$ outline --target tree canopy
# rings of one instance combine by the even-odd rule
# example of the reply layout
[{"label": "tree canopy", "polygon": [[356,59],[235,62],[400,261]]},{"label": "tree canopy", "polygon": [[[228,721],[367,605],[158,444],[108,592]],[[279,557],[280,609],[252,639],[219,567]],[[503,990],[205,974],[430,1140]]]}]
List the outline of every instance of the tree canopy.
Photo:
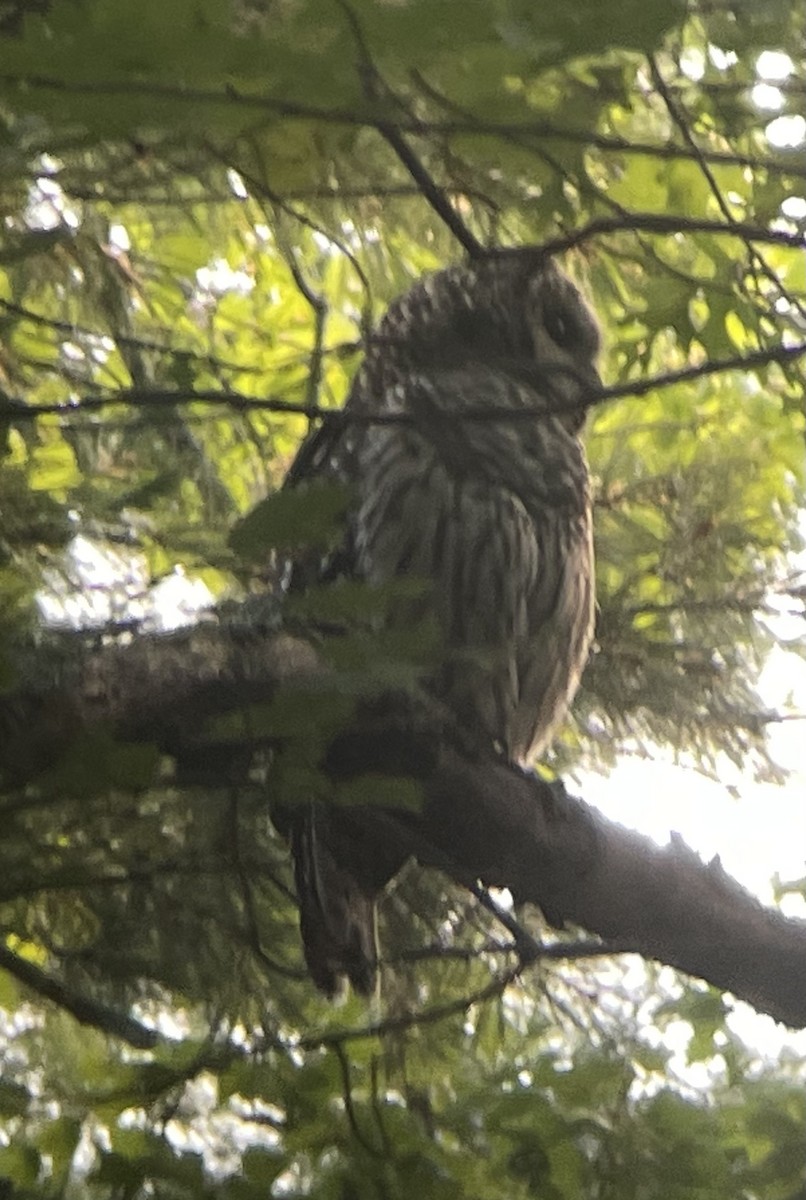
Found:
[{"label": "tree canopy", "polygon": [[[806,226],[806,15],[787,0],[578,0],[572,8],[507,0],[171,0],[15,1],[0,7],[0,864],[0,1178],[9,1196],[142,1196],[493,1197],[798,1199],[806,1188],[803,1073],[795,1060],[765,1065],[732,1034],[722,991],[657,964],[696,967],[681,953],[648,951],[644,972],[616,951],[570,928],[553,933],[534,909],[515,919],[436,870],[408,867],[384,902],[382,995],[368,1006],[352,996],[335,1009],[314,995],[302,968],[287,850],[268,818],[269,793],[359,803],[375,794],[415,812],[426,786],[402,761],[340,778],[327,757],[366,695],[413,679],[432,649],[421,631],[393,639],[379,621],[391,596],[357,586],[315,589],[284,611],[264,592],[271,551],[327,543],[338,521],[337,495],[276,493],[303,434],[341,406],[373,320],[422,273],[495,247],[545,245],[588,292],[605,329],[604,392],[589,419],[585,442],[596,488],[597,642],[574,712],[545,765],[546,774],[614,766],[620,754],[664,746],[716,778],[727,760],[760,779],[784,782],[766,731],[788,713],[769,710],[756,691],[761,664],[805,613],[793,556],[802,549]],[[709,1081],[701,1092],[679,1077],[664,1033],[688,1023],[687,1057]],[[712,869],[708,897],[730,907],[731,885]],[[802,931],[794,930],[791,980],[804,980]],[[179,617],[199,621],[192,634],[157,635]],[[195,610],[221,604],[218,624]],[[688,870],[678,847],[669,870]]]}]

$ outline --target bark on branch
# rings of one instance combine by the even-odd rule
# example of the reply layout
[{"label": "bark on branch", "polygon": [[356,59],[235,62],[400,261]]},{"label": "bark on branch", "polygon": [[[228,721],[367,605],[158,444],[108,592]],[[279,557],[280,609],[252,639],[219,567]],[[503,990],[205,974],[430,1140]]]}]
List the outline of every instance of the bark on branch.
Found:
[{"label": "bark on branch", "polygon": [[[463,742],[447,716],[428,701],[407,696],[368,704],[363,718],[333,738],[324,766],[336,781],[368,773],[416,778],[426,801],[417,815],[374,808],[359,811],[362,827],[388,837],[391,829],[424,863],[442,868],[461,884],[480,879],[539,905],[554,924],[576,924],[627,950],[683,970],[733,994],[792,1027],[806,1027],[806,925],[764,908],[724,872],[718,862],[706,865],[677,838],[664,848],[607,820],[564,790],[475,752]],[[6,789],[30,785],[84,733],[103,726],[123,741],[150,742],[179,757],[192,753],[205,719],[271,700],[281,690],[331,690],[337,681],[311,643],[288,632],[209,622],[165,636],[141,635],[127,645],[84,645],[76,636],[40,646],[20,667],[18,677],[32,682],[0,697],[0,778]]]}]

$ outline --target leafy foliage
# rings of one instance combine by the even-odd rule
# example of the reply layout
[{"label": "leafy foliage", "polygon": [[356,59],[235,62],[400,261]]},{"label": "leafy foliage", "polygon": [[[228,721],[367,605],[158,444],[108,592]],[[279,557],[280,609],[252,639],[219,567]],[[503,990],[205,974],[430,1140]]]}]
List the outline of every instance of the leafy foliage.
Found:
[{"label": "leafy foliage", "polygon": [[[42,617],[91,626],[159,614],[177,577],[216,599],[239,593],[266,569],[259,547],[326,546],[343,496],[272,497],[314,413],[342,402],[369,322],[416,277],[476,246],[553,240],[592,295],[606,332],[606,377],[615,394],[596,409],[586,440],[597,487],[598,651],[552,765],[609,764],[623,747],[660,740],[715,772],[724,755],[775,778],[754,679],[775,638],[774,600],[803,597],[790,573],[803,497],[803,368],[793,349],[806,340],[803,168],[804,14],[788,0],[538,5],[522,0],[331,4],[321,0],[175,0],[7,5],[0,17],[0,614],[0,683],[4,642]],[[581,963],[542,966],[537,998],[515,979],[514,955],[491,924],[435,876],[403,875],[382,912],[390,961],[381,1011],[369,1015],[354,998],[333,1012],[312,996],[302,972],[285,848],[266,819],[265,786],[227,795],[165,771],[151,747],[122,747],[106,734],[51,766],[35,788],[2,797],[0,1172],[18,1196],[447,1196],[795,1198],[803,1189],[804,1094],[796,1065],[769,1072],[730,1033],[722,1000],[678,981],[638,995],[615,964],[604,977]],[[354,677],[411,676],[431,648],[427,629],[398,646],[377,631],[385,606],[407,599],[346,585],[309,594],[291,619],[341,627],[330,653]],[[206,732],[214,743],[280,730],[288,742],[271,779],[289,795],[317,790],[324,740],[355,699],[296,690],[269,713],[249,711]],[[689,1058],[711,1070],[707,1097],[679,1082],[654,1031],[671,1017],[690,1025]],[[791,56],[785,80],[763,76],[769,52]]]}]

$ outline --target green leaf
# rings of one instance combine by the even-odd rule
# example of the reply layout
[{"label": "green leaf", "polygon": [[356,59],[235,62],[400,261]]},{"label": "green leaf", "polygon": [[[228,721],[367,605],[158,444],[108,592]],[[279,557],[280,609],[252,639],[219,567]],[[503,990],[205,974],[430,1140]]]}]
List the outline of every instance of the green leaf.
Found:
[{"label": "green leaf", "polygon": [[354,701],[340,692],[325,689],[314,691],[289,687],[280,691],[270,703],[245,707],[215,718],[207,725],[207,731],[213,740],[231,738],[237,741],[245,739],[296,739],[303,741],[310,739],[314,729],[321,736],[327,729],[334,730],[343,727],[355,709]]},{"label": "green leaf", "polygon": [[56,1180],[62,1180],[70,1171],[75,1153],[82,1136],[82,1123],[77,1118],[65,1115],[49,1122],[37,1132],[35,1140],[38,1152],[50,1159],[53,1175]]},{"label": "green leaf", "polygon": [[349,806],[364,806],[377,805],[412,812],[421,812],[425,799],[421,785],[408,778],[397,778],[385,775],[368,773],[352,779],[347,783],[339,785],[334,791],[333,796],[335,804]]},{"label": "green leaf", "polygon": [[5,1118],[24,1115],[31,1103],[32,1097],[25,1086],[8,1080],[0,1080],[0,1117]]},{"label": "green leaf", "polygon": [[270,1187],[278,1176],[288,1167],[288,1159],[283,1155],[261,1149],[255,1148],[246,1151],[242,1159],[242,1171],[249,1184],[256,1188],[265,1189]]},{"label": "green leaf", "polygon": [[350,502],[350,491],[345,486],[331,482],[319,482],[297,489],[276,492],[261,502],[234,527],[230,536],[230,546],[245,559],[266,560],[272,550],[294,551],[301,548],[326,549],[334,544],[341,531],[343,519]]},{"label": "green leaf", "polygon": [[597,0],[583,0],[572,9],[530,5],[525,1],[512,7],[520,16],[520,23],[505,27],[512,46],[522,45],[524,36],[528,37],[527,45],[537,57],[558,61],[579,54],[600,54],[611,46],[647,49],[656,46],[663,33],[678,20],[684,9],[682,0],[674,0],[670,5],[658,0],[628,0],[617,5],[602,4]]},{"label": "green leaf", "polygon": [[32,1187],[36,1183],[40,1168],[40,1157],[35,1147],[16,1144],[0,1148],[0,1182],[8,1181],[16,1188],[23,1189]]},{"label": "green leaf", "polygon": [[291,594],[286,603],[286,611],[297,619],[351,625],[366,623],[371,627],[377,627],[380,621],[394,618],[395,610],[405,613],[423,607],[418,602],[424,600],[433,589],[431,582],[411,576],[401,576],[382,584],[370,584],[362,580],[340,579],[333,583],[307,588],[304,592]]},{"label": "green leaf", "polygon": [[38,447],[33,451],[31,467],[29,473],[29,484],[34,491],[55,492],[62,492],[76,486],[81,479],[73,451],[66,442],[59,440]]},{"label": "green leaf", "polygon": [[61,760],[42,777],[41,783],[46,787],[68,795],[98,795],[112,788],[136,792],[153,784],[160,759],[159,749],[148,744],[119,742],[112,735],[102,732],[80,734]]}]

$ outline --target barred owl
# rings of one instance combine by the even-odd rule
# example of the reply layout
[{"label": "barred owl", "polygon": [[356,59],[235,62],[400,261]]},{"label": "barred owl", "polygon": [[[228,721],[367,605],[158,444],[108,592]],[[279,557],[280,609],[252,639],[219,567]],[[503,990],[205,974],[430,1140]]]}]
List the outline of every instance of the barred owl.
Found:
[{"label": "barred owl", "polygon": [[[543,750],[574,696],[588,653],[593,623],[592,551],[588,470],[578,435],[589,403],[600,385],[595,363],[600,344],[596,322],[572,281],[534,251],[522,250],[443,270],[422,280],[391,305],[371,339],[346,405],[355,415],[398,415],[406,421],[374,424],[365,421],[343,424],[335,435],[323,428],[304,444],[289,475],[289,487],[322,475],[349,483],[353,499],[342,544],[324,571],[344,572],[378,585],[405,574],[427,581],[442,650],[427,684],[477,740],[513,761],[523,761]],[[292,816],[291,837],[306,961],[316,985],[331,995],[344,975],[364,994],[373,988],[375,973],[374,894],[386,879],[373,876],[366,849],[357,850],[346,814],[325,806],[311,807]]]}]

